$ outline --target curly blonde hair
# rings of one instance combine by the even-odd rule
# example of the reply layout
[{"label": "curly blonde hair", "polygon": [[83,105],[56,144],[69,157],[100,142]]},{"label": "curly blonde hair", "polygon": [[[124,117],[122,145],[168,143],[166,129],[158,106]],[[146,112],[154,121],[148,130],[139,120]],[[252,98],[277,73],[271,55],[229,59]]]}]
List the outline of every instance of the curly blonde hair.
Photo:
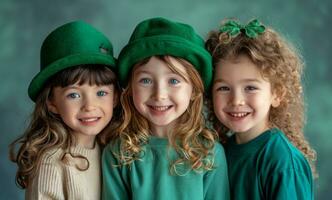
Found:
[{"label": "curly blonde hair", "polygon": [[[316,152],[310,146],[304,135],[303,130],[305,122],[303,91],[301,83],[301,78],[303,71],[304,64],[299,53],[291,44],[287,42],[276,32],[272,28],[267,28],[262,34],[254,38],[249,38],[242,32],[235,36],[230,36],[228,33],[219,31],[211,31],[205,44],[207,49],[211,53],[213,60],[213,67],[221,60],[227,60],[236,58],[241,54],[248,56],[251,60],[260,70],[263,77],[270,81],[272,89],[281,97],[281,101],[278,107],[271,107],[270,111],[269,120],[272,127],[280,128],[291,142],[301,151],[310,163],[313,173],[316,174],[316,171],[314,163],[316,159]],[[211,111],[210,116],[214,127],[218,132],[223,143],[227,143],[226,133],[230,130],[220,123]],[[209,107],[212,108],[211,101]]]},{"label": "curly blonde hair", "polygon": [[[29,187],[29,181],[36,174],[41,163],[42,156],[48,151],[52,149],[64,149],[70,153],[70,146],[75,145],[75,139],[69,135],[70,128],[66,125],[58,115],[49,112],[47,105],[47,100],[51,98],[52,94],[52,88],[60,86],[63,87],[77,83],[81,85],[88,82],[91,85],[105,85],[114,84],[115,92],[114,94],[117,99],[120,94],[120,88],[113,72],[107,67],[100,65],[82,65],[64,70],[56,74],[49,79],[44,88],[37,98],[33,113],[31,115],[30,123],[24,134],[11,143],[9,147],[10,151],[10,159],[18,165],[18,170],[16,174],[16,183],[23,189]],[[96,140],[102,147],[105,146],[109,134],[111,129],[116,129],[113,127],[119,123],[112,123],[113,121],[118,120],[120,111],[116,108],[111,122],[101,133],[97,135]],[[17,145],[19,145],[18,153],[14,150]]]},{"label": "curly blonde hair", "polygon": [[[184,59],[175,57],[175,59],[185,67],[188,75],[183,74],[174,66],[170,60],[170,56],[154,56],[164,62],[174,72],[178,74],[193,85],[193,95],[186,111],[177,120],[177,124],[175,129],[169,137],[170,145],[174,148],[180,158],[176,160],[170,165],[171,172],[177,174],[176,166],[184,163],[189,165],[193,170],[198,171],[203,169],[207,170],[211,170],[213,166],[213,159],[211,159],[212,150],[217,136],[215,132],[211,131],[205,127],[204,119],[202,114],[204,86],[199,74],[191,64]],[[133,73],[135,69],[149,61],[150,57],[136,64],[131,73],[131,78],[120,99],[123,110],[122,120],[122,124],[113,136],[120,139],[120,152],[113,152],[118,158],[122,166],[123,165],[129,165],[136,160],[139,160],[144,145],[148,143],[148,138],[150,134],[148,121],[136,110],[132,98],[132,85]]]}]

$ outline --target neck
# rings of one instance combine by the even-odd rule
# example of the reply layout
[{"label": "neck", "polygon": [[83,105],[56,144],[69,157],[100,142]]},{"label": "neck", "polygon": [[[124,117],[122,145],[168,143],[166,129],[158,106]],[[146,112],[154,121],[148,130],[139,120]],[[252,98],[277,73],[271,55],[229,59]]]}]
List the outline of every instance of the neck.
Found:
[{"label": "neck", "polygon": [[75,136],[75,135],[74,133],[75,140],[75,144],[82,147],[89,149],[93,149],[95,144],[95,136],[87,136],[83,135],[85,136],[80,135],[79,137]]},{"label": "neck", "polygon": [[265,128],[258,130],[251,130],[244,132],[239,132],[235,133],[235,139],[237,144],[243,144],[248,142],[254,139],[260,135],[264,132],[269,129],[269,127],[265,127]]},{"label": "neck", "polygon": [[165,126],[161,126],[151,125],[150,126],[151,135],[159,137],[167,138],[171,132],[172,131],[174,131],[174,126],[173,124],[169,124]]}]

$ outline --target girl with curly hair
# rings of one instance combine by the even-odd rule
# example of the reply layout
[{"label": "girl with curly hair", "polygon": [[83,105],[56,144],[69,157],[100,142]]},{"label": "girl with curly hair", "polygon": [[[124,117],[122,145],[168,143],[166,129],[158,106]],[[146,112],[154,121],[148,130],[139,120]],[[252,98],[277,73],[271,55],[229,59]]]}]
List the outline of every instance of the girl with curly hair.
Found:
[{"label": "girl with curly hair", "polygon": [[212,90],[212,97],[214,113],[213,124],[225,146],[230,183],[231,199],[313,199],[313,184],[312,173],[316,171],[314,167],[315,153],[303,135],[304,119],[304,106],[301,82],[301,77],[303,70],[303,63],[295,49],[271,28],[266,28],[255,19],[244,26],[235,21],[225,21],[219,30],[211,32],[206,42],[206,47],[213,57],[214,75]]},{"label": "girl with curly hair", "polygon": [[102,158],[103,178],[103,199],[188,199],[192,200],[211,199],[229,199],[229,191],[226,160],[222,146],[216,142],[217,135],[205,127],[202,110],[204,88],[208,88],[212,79],[211,57],[204,47],[204,41],[190,26],[162,18],[153,18],[144,21],[137,25],[128,44],[124,47],[119,56],[119,80],[125,88],[120,100],[123,108],[123,123],[114,134],[114,139],[104,150]]},{"label": "girl with curly hair", "polygon": [[[35,105],[30,124],[25,133],[10,145],[11,158],[18,166],[16,178],[17,183],[26,190],[26,199],[100,199],[101,189],[101,171],[100,167],[101,153],[100,148],[105,144],[109,134],[114,127],[113,109],[117,103],[121,91],[115,75],[115,62],[111,43],[104,35],[93,27],[81,21],[74,21],[61,26],[50,33],[44,41],[41,50],[41,70],[30,83],[28,92]],[[16,144],[20,146],[17,153],[15,153]]]}]

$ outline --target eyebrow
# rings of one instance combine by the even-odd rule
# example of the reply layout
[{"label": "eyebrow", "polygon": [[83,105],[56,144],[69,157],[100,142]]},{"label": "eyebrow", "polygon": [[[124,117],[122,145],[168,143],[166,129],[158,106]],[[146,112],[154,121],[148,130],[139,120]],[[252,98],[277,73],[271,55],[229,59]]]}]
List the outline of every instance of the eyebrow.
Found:
[{"label": "eyebrow", "polygon": [[77,86],[72,85],[64,87],[65,90],[72,89],[79,89],[79,87]]},{"label": "eyebrow", "polygon": [[149,74],[150,72],[145,70],[141,70],[137,69],[138,70],[135,70],[134,74],[143,73],[145,73]]},{"label": "eyebrow", "polygon": [[[253,79],[250,78],[246,79],[242,79],[241,82],[254,82],[261,83],[262,81],[258,79]],[[227,81],[220,78],[215,80],[214,79],[213,83],[218,83],[219,82],[224,83],[222,82],[227,82]]]},{"label": "eyebrow", "polygon": [[[143,74],[141,73],[146,74],[154,74],[152,72],[145,70],[137,70],[133,73],[136,74]],[[169,72],[167,72],[166,75],[170,75],[174,74],[180,76],[181,76],[181,75],[175,72],[171,71]]]},{"label": "eyebrow", "polygon": [[226,81],[223,81],[223,80],[219,78],[219,79],[214,80],[213,83],[224,82]]}]

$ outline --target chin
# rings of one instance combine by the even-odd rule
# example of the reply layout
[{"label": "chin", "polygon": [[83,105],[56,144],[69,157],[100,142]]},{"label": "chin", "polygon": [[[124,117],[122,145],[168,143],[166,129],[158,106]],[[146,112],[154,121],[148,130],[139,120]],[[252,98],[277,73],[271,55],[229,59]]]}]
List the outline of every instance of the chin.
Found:
[{"label": "chin", "polygon": [[230,128],[231,131],[237,133],[244,133],[249,131],[249,128],[234,127]]}]

